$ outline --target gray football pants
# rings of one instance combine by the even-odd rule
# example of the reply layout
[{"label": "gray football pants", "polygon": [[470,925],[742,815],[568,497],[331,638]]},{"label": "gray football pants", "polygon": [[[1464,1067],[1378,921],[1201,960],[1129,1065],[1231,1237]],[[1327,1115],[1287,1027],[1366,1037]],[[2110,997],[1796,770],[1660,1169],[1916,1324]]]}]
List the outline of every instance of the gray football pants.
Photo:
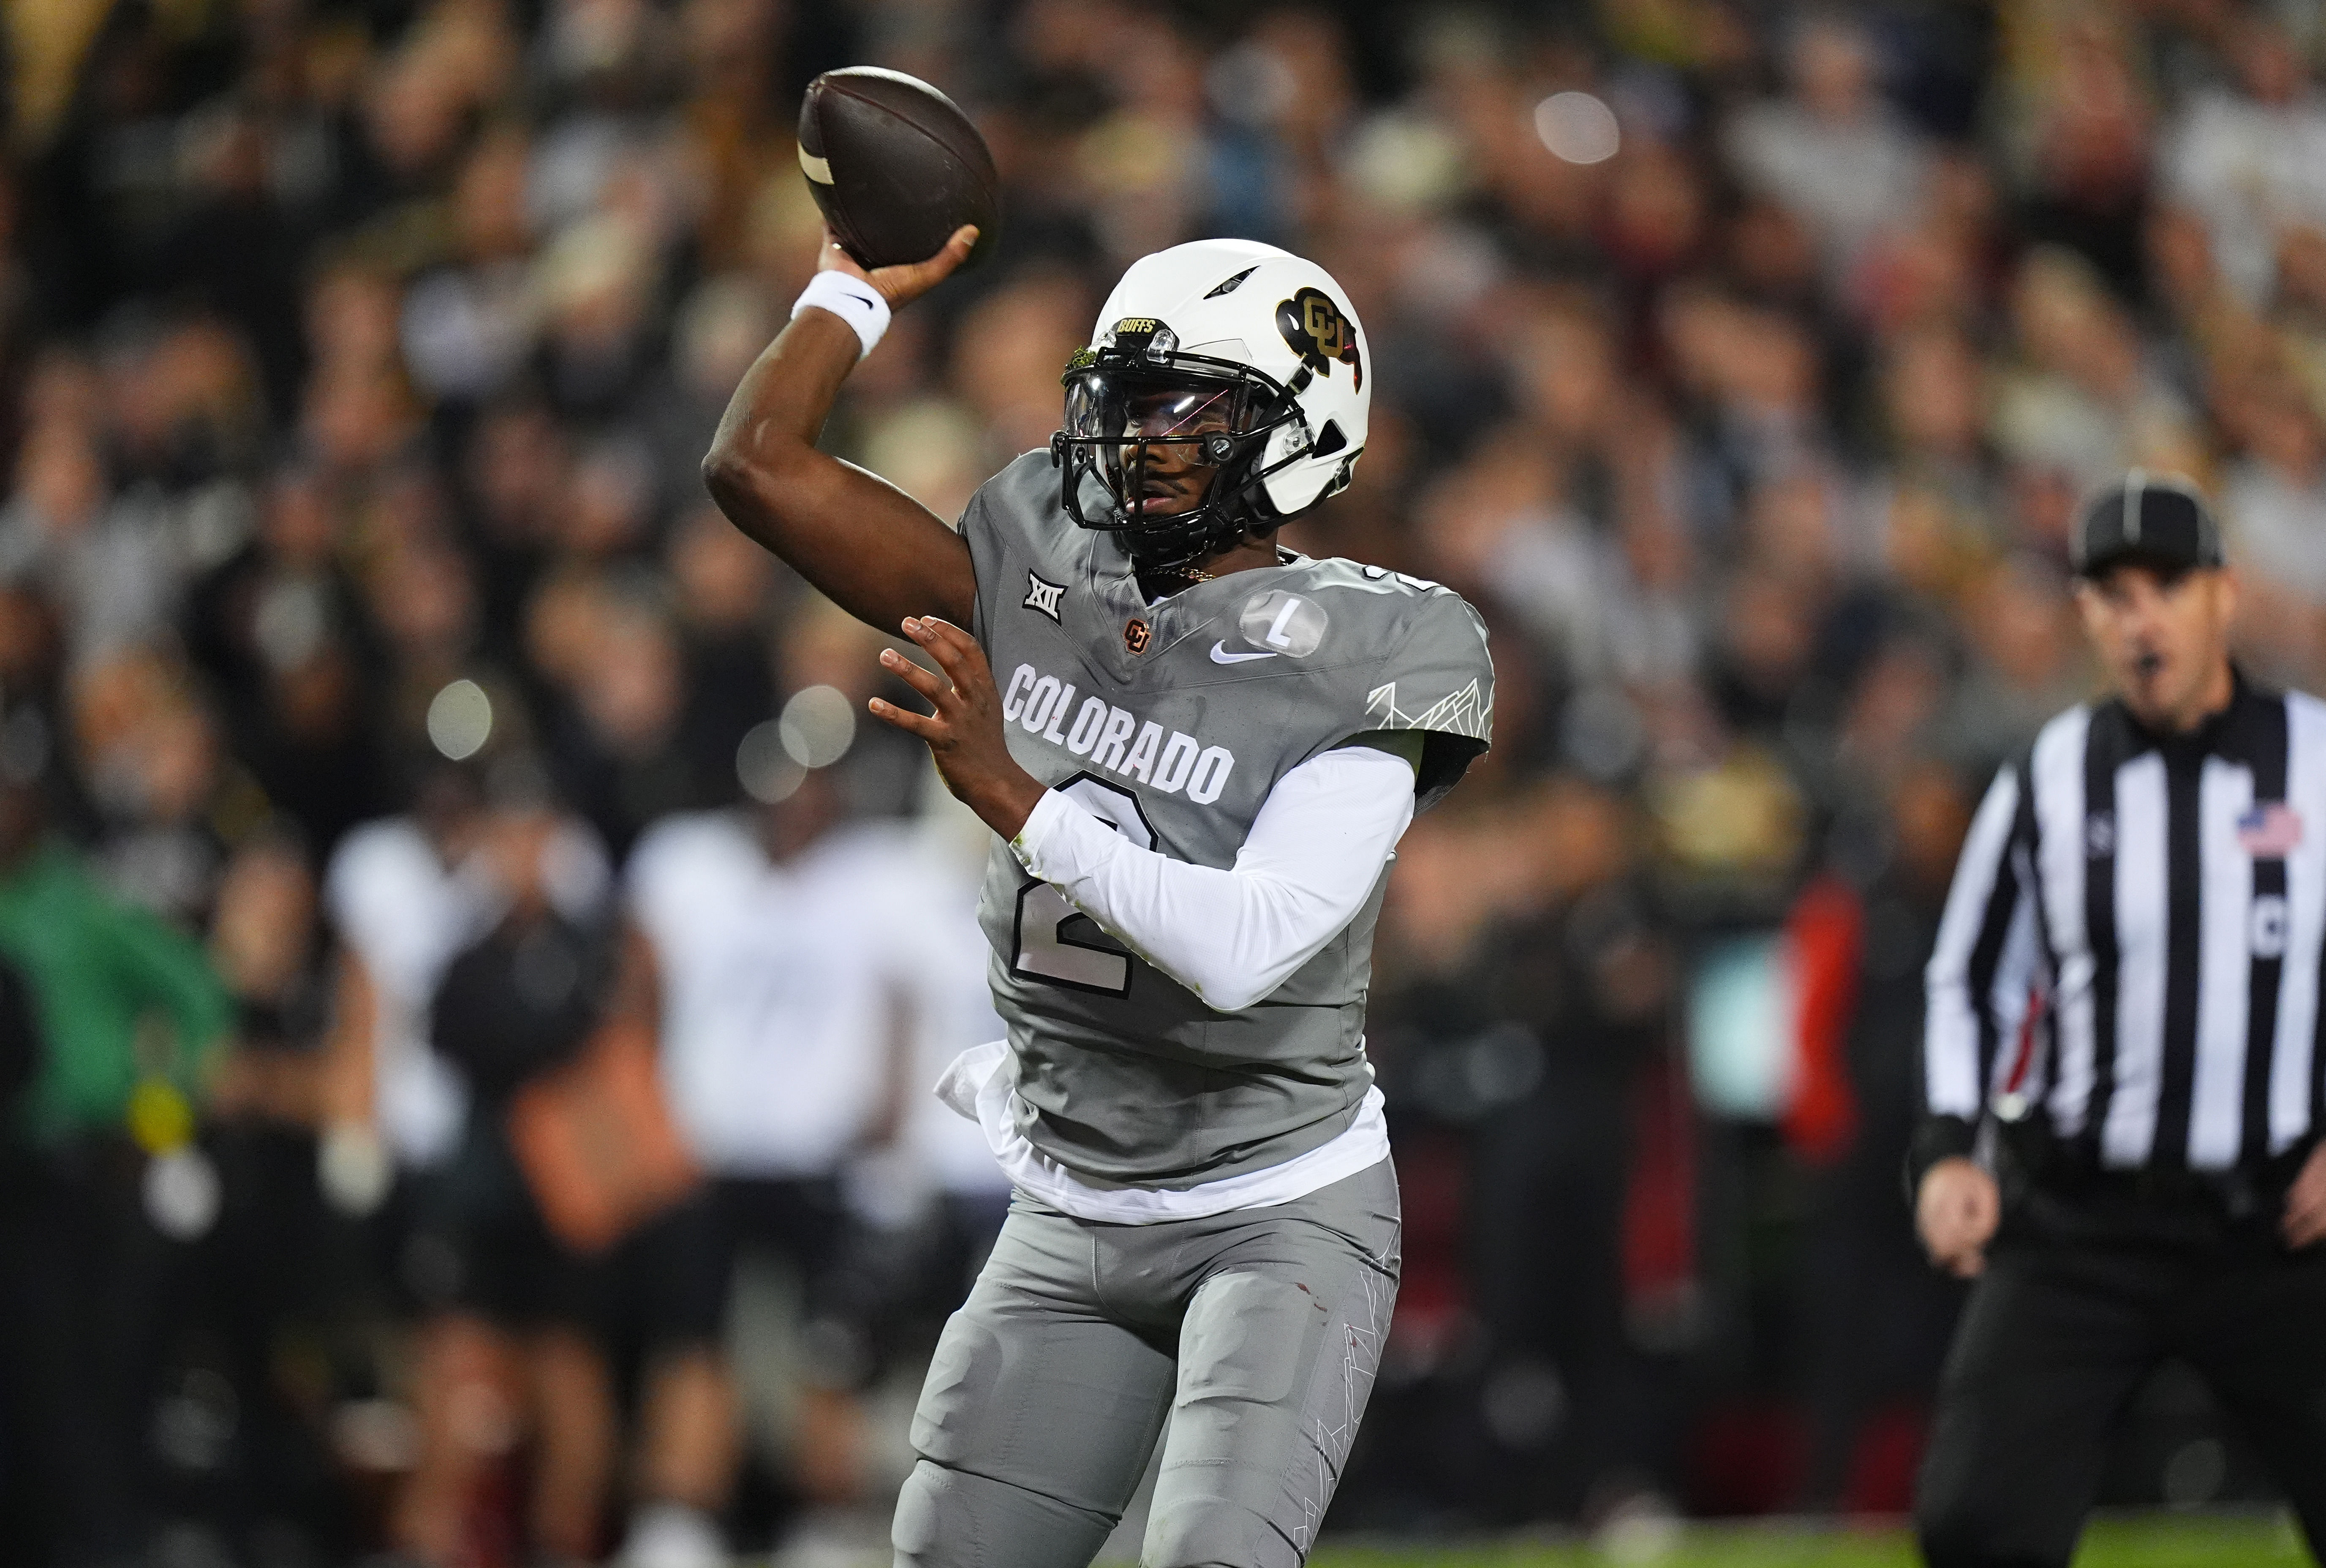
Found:
[{"label": "gray football pants", "polygon": [[1299,1568],[1312,1544],[1371,1392],[1399,1276],[1400,1211],[1393,1171],[1388,1160],[1294,1202],[1199,1220],[1137,1226],[1080,1221],[1019,1193],[978,1283],[941,1336],[911,1429],[919,1461],[900,1494],[892,1530],[898,1568],[1084,1568],[1103,1545],[1132,1497],[1168,1416],[1170,1421],[1142,1555],[1146,1568]]}]

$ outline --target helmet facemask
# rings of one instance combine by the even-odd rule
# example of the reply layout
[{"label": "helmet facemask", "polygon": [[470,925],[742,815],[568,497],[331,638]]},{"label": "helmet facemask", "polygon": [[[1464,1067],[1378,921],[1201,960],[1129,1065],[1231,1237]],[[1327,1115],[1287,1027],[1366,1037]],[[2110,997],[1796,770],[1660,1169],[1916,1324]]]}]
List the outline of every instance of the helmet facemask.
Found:
[{"label": "helmet facemask", "polygon": [[[1252,367],[1227,359],[1179,352],[1168,327],[1130,331],[1124,322],[1111,335],[1114,341],[1076,353],[1065,373],[1065,427],[1052,441],[1053,459],[1062,469],[1062,505],[1077,525],[1119,533],[1135,563],[1143,568],[1170,566],[1214,553],[1276,521],[1263,494],[1261,458],[1271,434],[1299,413],[1285,388]],[[1085,480],[1094,477],[1105,499],[1087,509]]]}]

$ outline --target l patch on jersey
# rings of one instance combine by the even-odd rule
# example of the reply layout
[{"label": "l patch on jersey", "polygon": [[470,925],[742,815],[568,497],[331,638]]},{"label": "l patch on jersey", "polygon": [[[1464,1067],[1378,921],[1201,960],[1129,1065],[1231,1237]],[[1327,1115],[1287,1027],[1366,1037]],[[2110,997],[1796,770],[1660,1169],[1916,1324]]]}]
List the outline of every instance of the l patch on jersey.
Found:
[{"label": "l patch on jersey", "polygon": [[1045,615],[1055,623],[1060,623],[1060,599],[1065,587],[1064,583],[1053,583],[1029,571],[1028,593],[1020,607],[1032,608]]},{"label": "l patch on jersey", "polygon": [[[1304,596],[1279,589],[1256,594],[1245,601],[1239,617],[1239,629],[1246,643],[1273,654],[1304,657],[1315,653],[1323,641],[1329,621],[1324,608]],[[1215,663],[1231,662],[1214,654]]]}]

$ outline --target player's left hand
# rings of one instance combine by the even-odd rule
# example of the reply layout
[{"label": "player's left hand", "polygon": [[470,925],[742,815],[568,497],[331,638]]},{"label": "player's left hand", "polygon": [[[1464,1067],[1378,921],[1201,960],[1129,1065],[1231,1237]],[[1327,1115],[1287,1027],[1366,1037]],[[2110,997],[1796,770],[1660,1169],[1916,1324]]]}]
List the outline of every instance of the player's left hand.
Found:
[{"label": "player's left hand", "polygon": [[873,715],[926,741],[949,790],[1005,839],[1015,839],[1044,793],[1043,786],[1011,758],[1004,736],[1001,701],[983,651],[965,631],[935,617],[908,617],[901,624],[905,635],[933,655],[940,671],[926,671],[891,648],[881,652],[880,663],[926,698],[935,710],[932,714],[916,714],[875,697],[868,705]]},{"label": "player's left hand", "polygon": [[2289,1248],[2303,1248],[2326,1239],[2326,1142],[2313,1148],[2287,1192],[2281,1223],[2282,1233]]}]

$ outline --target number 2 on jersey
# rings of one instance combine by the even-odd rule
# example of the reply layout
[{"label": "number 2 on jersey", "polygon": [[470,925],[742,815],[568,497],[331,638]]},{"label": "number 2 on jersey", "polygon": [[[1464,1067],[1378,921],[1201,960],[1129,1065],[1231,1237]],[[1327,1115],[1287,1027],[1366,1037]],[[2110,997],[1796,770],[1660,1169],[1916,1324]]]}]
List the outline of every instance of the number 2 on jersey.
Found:
[{"label": "number 2 on jersey", "polygon": [[[1072,905],[1055,886],[1037,880],[1023,886],[1019,896],[1011,970],[1014,974],[1072,988],[1121,997],[1129,993],[1131,963],[1127,949]],[[1056,788],[1142,849],[1153,849],[1155,837],[1133,793],[1084,772]]]}]

